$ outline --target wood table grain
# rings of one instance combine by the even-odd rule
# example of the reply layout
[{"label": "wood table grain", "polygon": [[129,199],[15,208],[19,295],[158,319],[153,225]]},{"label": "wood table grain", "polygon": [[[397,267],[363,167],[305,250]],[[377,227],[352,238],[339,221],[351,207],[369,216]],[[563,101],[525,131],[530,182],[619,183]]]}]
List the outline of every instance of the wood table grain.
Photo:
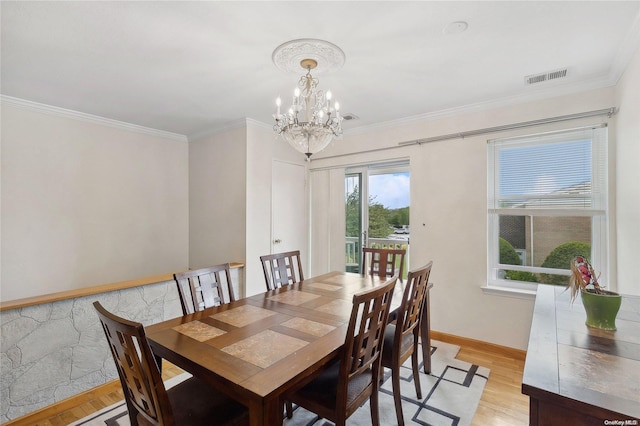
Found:
[{"label": "wood table grain", "polygon": [[[280,424],[282,420],[282,396],[288,391],[309,382],[325,365],[336,357],[343,345],[354,293],[382,284],[381,278],[345,272],[331,272],[302,282],[150,326],[146,328],[147,336],[154,353],[207,382],[246,405],[250,411],[250,421],[252,425]],[[403,284],[396,286],[394,300],[399,303]]]},{"label": "wood table grain", "polygon": [[572,304],[570,300],[570,292],[559,286],[539,285],[537,293],[522,383],[522,392],[530,397],[530,425],[639,425],[640,411],[640,296],[623,296],[621,308],[616,321],[617,331],[609,331],[587,327],[585,323],[586,315],[579,296]]}]

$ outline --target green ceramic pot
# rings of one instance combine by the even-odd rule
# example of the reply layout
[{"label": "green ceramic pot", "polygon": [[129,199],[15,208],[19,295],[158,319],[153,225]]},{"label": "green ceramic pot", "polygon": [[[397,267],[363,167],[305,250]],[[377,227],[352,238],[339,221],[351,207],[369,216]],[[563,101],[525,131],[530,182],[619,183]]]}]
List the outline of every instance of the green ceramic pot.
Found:
[{"label": "green ceramic pot", "polygon": [[616,330],[615,320],[621,304],[621,296],[615,292],[604,291],[604,294],[598,294],[583,290],[581,293],[582,302],[586,312],[586,320],[585,324],[590,327],[608,330]]}]

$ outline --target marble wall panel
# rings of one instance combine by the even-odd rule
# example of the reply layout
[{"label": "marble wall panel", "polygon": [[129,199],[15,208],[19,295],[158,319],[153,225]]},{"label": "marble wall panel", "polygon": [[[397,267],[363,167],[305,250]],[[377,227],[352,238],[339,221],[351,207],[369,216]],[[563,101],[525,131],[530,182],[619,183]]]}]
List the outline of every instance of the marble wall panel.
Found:
[{"label": "marble wall panel", "polygon": [[97,300],[115,314],[147,325],[182,315],[179,298],[174,281],[149,285],[0,312],[0,423],[4,423],[98,386],[117,378],[117,373],[92,303]]}]

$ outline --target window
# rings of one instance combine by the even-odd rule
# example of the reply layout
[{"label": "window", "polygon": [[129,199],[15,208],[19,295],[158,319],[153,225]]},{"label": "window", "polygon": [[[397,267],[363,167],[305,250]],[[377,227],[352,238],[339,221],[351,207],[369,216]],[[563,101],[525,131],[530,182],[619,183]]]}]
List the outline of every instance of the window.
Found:
[{"label": "window", "polygon": [[588,257],[596,270],[600,272],[600,281],[607,286],[608,255],[607,241],[607,127],[581,129],[516,138],[491,140],[488,144],[488,287],[505,288],[516,291],[534,291],[537,283],[567,285],[570,274],[570,260],[574,255],[582,254]]}]

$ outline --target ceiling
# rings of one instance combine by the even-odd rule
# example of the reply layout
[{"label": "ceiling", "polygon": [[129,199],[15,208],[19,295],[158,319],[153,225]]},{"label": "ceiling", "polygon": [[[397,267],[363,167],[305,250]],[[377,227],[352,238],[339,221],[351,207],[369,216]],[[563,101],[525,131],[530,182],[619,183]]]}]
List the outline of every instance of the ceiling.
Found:
[{"label": "ceiling", "polygon": [[[277,95],[287,100],[301,75],[280,71],[270,57],[277,46],[295,38],[318,38],[338,45],[346,55],[344,67],[326,75],[317,74],[322,89],[331,89],[343,112],[360,117],[344,124],[345,132],[379,123],[536,99],[615,85],[640,41],[640,1],[494,1],[287,2],[203,1],[197,2],[143,1],[14,2],[1,1],[1,94],[8,96],[192,137],[221,129],[247,117],[271,125]],[[567,77],[530,85],[525,84],[525,76],[567,68]],[[461,20],[468,24],[466,31],[447,33],[448,25]]]}]

